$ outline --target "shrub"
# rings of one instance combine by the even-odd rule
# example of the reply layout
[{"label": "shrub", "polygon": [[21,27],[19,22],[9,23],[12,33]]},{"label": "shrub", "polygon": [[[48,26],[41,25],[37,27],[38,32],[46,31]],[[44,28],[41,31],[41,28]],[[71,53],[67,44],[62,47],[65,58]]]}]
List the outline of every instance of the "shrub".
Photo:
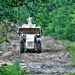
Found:
[{"label": "shrub", "polygon": [[66,46],[65,47],[66,50],[70,52],[72,61],[72,65],[75,66],[75,42],[70,42],[68,41]]},{"label": "shrub", "polygon": [[75,75],[75,73],[70,73],[67,75]]},{"label": "shrub", "polygon": [[30,73],[28,71],[24,70],[21,69],[18,62],[16,61],[13,65],[9,65],[5,64],[1,66],[3,67],[0,67],[0,75],[28,75]]}]

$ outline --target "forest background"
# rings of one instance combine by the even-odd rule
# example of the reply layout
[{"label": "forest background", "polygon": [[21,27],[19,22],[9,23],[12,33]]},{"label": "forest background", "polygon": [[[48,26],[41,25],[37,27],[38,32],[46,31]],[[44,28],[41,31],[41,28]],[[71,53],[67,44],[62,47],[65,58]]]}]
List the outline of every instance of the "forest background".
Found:
[{"label": "forest background", "polygon": [[41,0],[0,0],[0,43],[5,42],[3,41],[8,41],[9,37],[7,34],[11,32],[12,31],[13,31],[14,26],[13,28],[12,23],[13,23],[15,27],[15,24],[23,23],[27,23],[27,19],[29,16],[33,17],[33,24],[34,22],[37,26],[41,26],[43,31],[43,35],[46,36],[51,36],[57,39],[64,40],[75,41],[75,0],[43,0],[45,1]]}]

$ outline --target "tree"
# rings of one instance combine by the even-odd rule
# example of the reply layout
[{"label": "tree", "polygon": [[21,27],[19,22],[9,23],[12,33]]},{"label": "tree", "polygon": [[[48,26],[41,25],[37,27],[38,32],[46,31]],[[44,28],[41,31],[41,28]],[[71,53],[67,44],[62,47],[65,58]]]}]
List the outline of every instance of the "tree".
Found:
[{"label": "tree", "polygon": [[[42,0],[0,0],[0,22],[1,24],[0,28],[3,29],[4,27],[4,32],[2,29],[0,34],[1,36],[1,38],[6,38],[8,37],[4,35],[3,37],[2,34],[5,34],[6,31],[7,33],[12,30],[13,27],[11,26],[11,22],[18,23],[22,22],[26,22],[27,18],[27,17],[31,16],[35,16],[33,17],[36,18],[36,13],[38,13],[38,8],[41,7],[41,3],[42,3],[46,2]],[[1,39],[1,43],[2,42],[6,40]],[[10,27],[11,30],[7,29]],[[10,25],[7,25],[8,24]]]},{"label": "tree", "polygon": [[[7,26],[11,27],[12,30],[11,24],[11,22],[17,23],[24,22],[22,23],[26,22],[25,23],[27,22],[27,18],[30,16],[33,17],[34,21],[32,22],[37,24],[35,25],[38,25],[42,27],[44,35],[49,35],[54,37],[58,39],[65,39],[73,41],[75,37],[74,38],[75,28],[74,30],[75,26],[74,27],[75,22],[74,24],[75,18],[75,14],[74,16],[75,12],[74,9],[75,5],[75,1],[73,0],[62,0],[64,1],[58,0],[0,0],[0,20],[1,22],[5,22],[7,20],[9,23],[10,21],[10,24]],[[5,25],[5,29],[7,29],[6,24]]]}]

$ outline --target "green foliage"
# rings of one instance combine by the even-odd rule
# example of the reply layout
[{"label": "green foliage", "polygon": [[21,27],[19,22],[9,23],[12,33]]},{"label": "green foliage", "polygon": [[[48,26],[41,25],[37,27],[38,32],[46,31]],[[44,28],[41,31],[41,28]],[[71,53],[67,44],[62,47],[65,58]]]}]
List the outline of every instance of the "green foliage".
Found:
[{"label": "green foliage", "polygon": [[[58,39],[62,39],[67,40],[65,39],[72,41],[74,41],[75,39],[73,38],[75,38],[74,34],[75,36],[74,32],[75,34],[74,28],[75,30],[75,25],[74,25],[71,23],[72,19],[73,18],[69,15],[71,14],[70,7],[68,6],[63,6],[59,8],[56,9],[58,10],[54,10],[51,12],[49,12],[50,21],[51,21],[48,26],[47,26],[45,31],[44,34],[47,35],[54,36]],[[71,6],[71,8],[72,8],[72,7]]]},{"label": "green foliage", "polygon": [[5,21],[1,22],[0,27],[0,43],[5,42],[3,41],[8,41],[9,36],[8,35],[8,31],[9,33],[12,29],[10,23],[8,23],[8,20],[3,20]]},{"label": "green foliage", "polygon": [[75,75],[75,73],[70,73],[67,75]]},{"label": "green foliage", "polygon": [[14,0],[16,1],[12,0],[0,0],[0,17],[1,21],[3,21],[7,19],[9,23],[10,22],[13,22],[18,23],[22,22],[22,23],[26,22],[25,23],[27,22],[27,18],[30,16],[33,17],[34,21],[32,22],[35,23],[39,26],[41,26],[44,34],[45,35],[47,36],[48,35],[52,36],[58,39],[59,39],[63,40],[62,39],[66,40],[75,41],[74,37],[75,39],[75,1],[73,0],[43,0],[45,1],[41,0]]},{"label": "green foliage", "polygon": [[[74,13],[75,15],[75,11],[74,8],[75,10],[75,5],[74,1],[62,0],[64,1],[58,0],[59,1],[55,0],[53,1],[51,0],[48,2],[50,3],[42,4],[40,8],[39,6],[39,12],[37,13],[37,17],[40,17],[36,19],[36,21],[37,25],[41,25],[41,26],[43,29],[44,36],[45,34],[46,36],[49,35],[54,37],[58,39],[61,39],[73,41],[75,40],[74,37],[75,39],[75,33],[74,35],[75,31],[75,27],[74,23],[75,25],[74,21],[75,23],[74,19],[75,21]],[[42,13],[44,14],[41,14]]]},{"label": "green foliage", "polygon": [[0,40],[1,38],[0,42],[2,42],[6,40],[6,32],[5,34],[6,30],[6,29],[4,25],[1,25],[0,28]]},{"label": "green foliage", "polygon": [[[67,43],[65,47],[66,50],[70,52],[72,61],[72,66],[75,67],[75,42],[73,42],[67,41]],[[70,73],[67,75],[75,75],[75,73]]]},{"label": "green foliage", "polygon": [[73,43],[68,41],[66,46],[65,47],[66,50],[70,52],[72,61],[72,65],[75,66],[75,42],[73,42]]},{"label": "green foliage", "polygon": [[6,65],[6,64],[1,67],[0,68],[0,75],[28,75],[30,73],[28,71],[24,70],[21,69],[17,60],[13,65]]}]

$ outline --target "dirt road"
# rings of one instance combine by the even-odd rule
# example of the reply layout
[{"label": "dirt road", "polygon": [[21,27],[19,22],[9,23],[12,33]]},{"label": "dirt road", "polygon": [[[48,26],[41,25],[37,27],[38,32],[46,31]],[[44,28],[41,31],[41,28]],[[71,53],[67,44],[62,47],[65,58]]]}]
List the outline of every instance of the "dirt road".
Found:
[{"label": "dirt road", "polygon": [[[41,74],[41,75],[43,74],[48,75],[46,74],[59,75],[65,75],[70,72],[75,72],[75,67],[72,66],[72,61],[70,57],[70,53],[64,50],[64,46],[62,45],[65,45],[65,42],[60,41],[56,40],[51,37],[42,37],[42,53],[37,54],[39,53],[37,53],[29,52],[21,54],[19,52],[19,40],[11,40],[11,43],[6,45],[5,47],[7,48],[5,49],[3,54],[0,58],[1,59],[0,61],[6,62],[8,63],[9,62],[14,62],[16,58],[17,59],[18,59],[20,63],[21,68],[29,70],[29,71],[31,74],[32,75]],[[3,62],[0,62],[1,63]]]}]

